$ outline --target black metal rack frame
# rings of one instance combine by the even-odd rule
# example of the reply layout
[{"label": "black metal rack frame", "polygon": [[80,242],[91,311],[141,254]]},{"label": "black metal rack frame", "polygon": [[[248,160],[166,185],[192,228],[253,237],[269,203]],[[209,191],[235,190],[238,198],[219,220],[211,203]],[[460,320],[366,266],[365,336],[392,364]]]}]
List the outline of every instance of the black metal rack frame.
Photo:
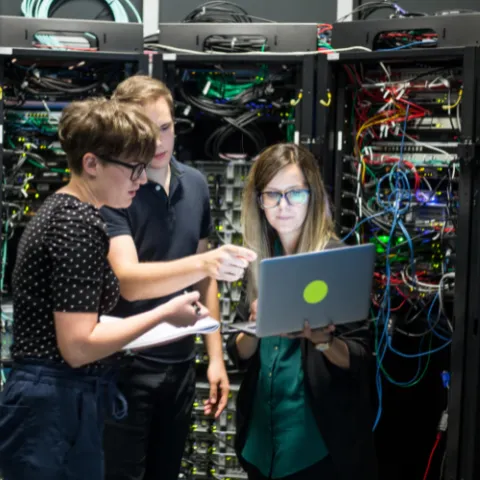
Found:
[{"label": "black metal rack frame", "polygon": [[223,37],[227,42],[231,39],[233,43],[246,37],[264,40],[270,52],[293,52],[316,51],[317,45],[317,23],[195,23],[191,23],[159,23],[158,43],[192,51],[204,52],[205,45],[208,39],[214,37]]},{"label": "black metal rack frame", "polygon": [[348,22],[335,23],[332,32],[332,46],[339,49],[354,45],[374,49],[377,37],[382,33],[397,32],[407,30],[423,30],[437,34],[436,46],[429,46],[428,51],[438,48],[460,48],[477,45],[479,41],[478,35],[480,23],[480,17],[476,14],[459,14],[455,15],[422,16],[405,18],[381,19],[371,19]]},{"label": "black metal rack frame", "polygon": [[[477,480],[480,475],[480,458],[478,454],[480,446],[480,341],[478,327],[480,312],[480,296],[478,292],[480,283],[480,221],[480,203],[477,198],[480,185],[480,121],[477,116],[480,106],[480,54],[477,47],[460,48],[441,48],[429,51],[371,52],[348,53],[327,56],[331,72],[317,76],[317,92],[331,89],[335,100],[334,110],[335,121],[330,123],[323,139],[326,143],[323,149],[335,170],[329,172],[330,178],[335,180],[335,205],[340,205],[341,189],[341,171],[344,151],[351,145],[351,139],[343,133],[348,127],[348,120],[345,116],[346,92],[347,79],[342,66],[351,63],[373,63],[383,62],[405,64],[412,61],[448,63],[454,59],[462,64],[464,80],[462,118],[463,131],[458,150],[460,162],[460,175],[459,186],[460,206],[457,233],[454,321],[455,326],[450,351],[451,383],[448,402],[449,420],[447,439],[446,480]],[[321,72],[324,67],[325,59],[319,58],[317,62],[317,71]],[[323,121],[317,121],[317,127]]]},{"label": "black metal rack frame", "polygon": [[315,93],[315,55],[272,55],[267,53],[255,55],[251,54],[224,54],[178,54],[165,53],[154,55],[153,60],[152,76],[165,82],[170,89],[174,92],[176,68],[189,65],[216,64],[241,64],[245,65],[255,63],[275,64],[280,65],[300,65],[302,70],[301,75],[301,84],[297,87],[302,90],[303,98],[299,105],[300,115],[295,115],[295,123],[296,129],[299,133],[299,143],[310,149],[314,141]]},{"label": "black metal rack frame", "polygon": [[330,126],[334,124],[335,120],[335,103],[333,99],[333,95],[336,81],[335,75],[335,69],[332,69],[327,55],[319,54],[316,58],[315,67],[316,71],[315,78],[315,96],[314,100],[315,104],[314,112],[315,116],[314,130],[314,134],[311,147],[313,154],[318,158],[324,182],[330,194],[333,194],[335,182],[335,169],[332,161],[332,157],[334,149],[335,131]]},{"label": "black metal rack frame", "polygon": [[141,54],[143,50],[143,25],[138,23],[119,23],[107,21],[49,18],[32,18],[20,16],[8,16],[0,15],[0,45],[4,48],[11,48],[33,49],[37,34],[60,36],[66,35],[94,40],[94,45],[100,52],[131,53]]},{"label": "black metal rack frame", "polygon": [[480,203],[477,198],[480,185],[480,119],[478,115],[480,107],[480,50],[476,47],[466,49],[464,60],[464,93],[468,92],[464,107],[463,124],[469,129],[463,136],[463,143],[460,147],[459,154],[462,161],[460,168],[460,212],[458,224],[457,265],[455,288],[455,331],[451,351],[451,363],[452,381],[450,397],[449,434],[447,438],[447,471],[446,480],[474,480],[480,477],[480,459],[478,453],[480,442],[480,335],[479,329],[480,301],[479,289],[480,281],[480,251],[478,247],[480,240]]}]

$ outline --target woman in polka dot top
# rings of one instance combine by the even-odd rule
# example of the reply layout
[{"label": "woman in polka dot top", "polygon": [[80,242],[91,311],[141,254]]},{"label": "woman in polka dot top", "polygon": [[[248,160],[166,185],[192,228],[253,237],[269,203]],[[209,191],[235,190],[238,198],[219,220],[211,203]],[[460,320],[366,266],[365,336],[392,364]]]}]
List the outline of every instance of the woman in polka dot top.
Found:
[{"label": "woman in polka dot top", "polygon": [[113,355],[124,346],[159,323],[165,321],[183,326],[193,324],[208,313],[203,306],[198,314],[193,306],[200,298],[197,292],[184,295],[154,309],[116,323],[98,323],[99,315],[107,312],[118,302],[119,286],[107,260],[109,240],[98,209],[104,205],[121,208],[129,206],[138,188],[147,181],[145,169],[154,154],[158,137],[155,125],[134,106],[120,105],[110,100],[96,99],[71,103],[64,111],[59,126],[59,135],[72,174],[69,184],[48,198],[26,228],[20,241],[13,277],[14,305],[14,343],[12,349],[14,364],[4,390],[0,396],[0,471],[7,480],[31,479],[42,480],[103,480],[102,434],[105,408],[111,407],[113,398],[125,408],[116,415],[126,414],[126,406],[121,395],[112,390],[112,368],[99,361]]}]

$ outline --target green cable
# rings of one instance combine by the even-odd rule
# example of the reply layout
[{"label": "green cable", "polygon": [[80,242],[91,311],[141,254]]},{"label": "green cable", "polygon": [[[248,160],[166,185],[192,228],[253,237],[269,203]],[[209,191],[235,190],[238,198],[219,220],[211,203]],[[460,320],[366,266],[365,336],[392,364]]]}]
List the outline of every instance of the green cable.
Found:
[{"label": "green cable", "polygon": [[[227,83],[225,80],[217,80],[209,75],[203,76],[202,81],[205,85],[210,84],[208,90],[205,94],[205,96],[209,96],[215,98],[229,100],[239,95],[245,91],[253,87],[262,83],[268,74],[268,68],[266,64],[262,64],[260,70],[253,82],[249,82],[241,85]],[[261,48],[261,52],[265,52],[266,43],[264,43]]]},{"label": "green cable", "polygon": [[377,182],[378,184],[378,180],[377,176],[367,164],[365,162],[366,171],[370,173],[370,174],[373,178],[376,184]]},{"label": "green cable", "polygon": [[28,161],[30,163],[36,167],[42,169],[47,169],[52,172],[59,173],[68,173],[68,171],[67,169],[55,168],[49,168],[29,158]]},{"label": "green cable", "polygon": [[223,80],[217,80],[208,75],[202,78],[201,83],[209,84],[209,88],[205,95],[205,96],[229,100],[239,95],[245,91],[263,82],[267,73],[268,73],[265,65],[264,64],[253,82],[249,82],[241,85],[231,84]]},{"label": "green cable", "polygon": [[[425,376],[427,371],[430,364],[431,356],[431,351],[433,336],[434,335],[430,334],[428,349],[427,362],[426,362],[422,372],[418,378],[412,382],[403,385],[399,382],[393,379],[393,378],[386,370],[382,363],[380,361],[380,370],[391,383],[399,387],[404,388],[410,388],[418,384],[422,381]],[[379,322],[375,321],[375,351],[378,355],[378,323]]]},{"label": "green cable", "polygon": [[28,157],[28,162],[35,166],[36,167],[41,169],[45,169],[46,167],[43,165],[37,162],[36,161],[29,158]]},{"label": "green cable", "polygon": [[318,42],[318,47],[325,48],[331,50],[335,50],[330,44],[322,42]]},{"label": "green cable", "polygon": [[294,120],[291,122],[287,124],[286,133],[286,139],[287,143],[291,143],[294,141],[295,133],[295,122],[294,124],[295,114],[295,109],[293,106],[290,110],[289,115],[290,120]]}]

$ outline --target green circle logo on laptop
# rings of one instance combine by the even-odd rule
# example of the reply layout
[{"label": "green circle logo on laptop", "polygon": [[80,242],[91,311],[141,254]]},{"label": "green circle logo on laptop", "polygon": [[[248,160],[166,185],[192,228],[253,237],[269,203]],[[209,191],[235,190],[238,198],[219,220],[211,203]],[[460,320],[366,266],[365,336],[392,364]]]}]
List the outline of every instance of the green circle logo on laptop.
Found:
[{"label": "green circle logo on laptop", "polygon": [[326,282],[320,280],[316,280],[309,283],[305,288],[303,294],[304,299],[306,303],[313,304],[319,303],[324,300],[328,293],[328,286]]}]

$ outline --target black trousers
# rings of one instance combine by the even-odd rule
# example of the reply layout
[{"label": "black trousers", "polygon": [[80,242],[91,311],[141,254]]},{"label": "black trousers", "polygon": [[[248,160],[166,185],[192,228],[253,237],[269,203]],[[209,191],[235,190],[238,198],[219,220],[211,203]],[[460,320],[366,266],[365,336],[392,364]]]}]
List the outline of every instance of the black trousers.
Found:
[{"label": "black trousers", "polygon": [[[330,456],[327,456],[325,459],[307,468],[288,476],[283,477],[277,480],[338,480],[334,465]],[[247,469],[248,479],[251,480],[270,480],[269,477],[265,477],[257,468],[250,464]]]},{"label": "black trousers", "polygon": [[126,397],[128,404],[128,416],[119,422],[109,418],[105,426],[104,445],[106,480],[177,480],[180,468],[186,440],[189,431],[192,407],[195,393],[195,371],[193,362],[174,364],[164,364],[135,357],[129,365],[122,368],[118,388]]}]

